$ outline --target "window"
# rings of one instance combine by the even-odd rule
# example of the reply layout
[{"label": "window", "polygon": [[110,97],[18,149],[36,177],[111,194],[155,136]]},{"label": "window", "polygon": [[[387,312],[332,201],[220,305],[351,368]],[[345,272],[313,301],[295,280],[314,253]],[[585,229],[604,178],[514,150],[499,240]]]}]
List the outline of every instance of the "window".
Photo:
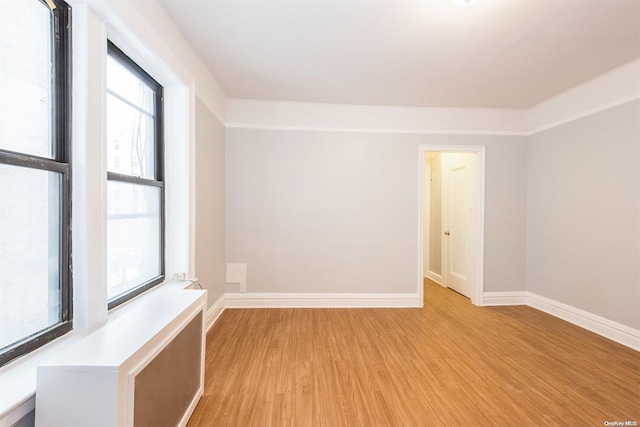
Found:
[{"label": "window", "polygon": [[163,141],[163,88],[119,49],[109,41],[107,65],[107,153],[108,159],[107,208],[108,307],[112,308],[162,282],[164,278],[164,224]]},{"label": "window", "polygon": [[24,0],[19,2],[0,2],[0,366],[39,347],[71,330],[70,213],[70,110],[71,106],[69,8],[62,0],[53,0],[53,11],[44,0]]}]

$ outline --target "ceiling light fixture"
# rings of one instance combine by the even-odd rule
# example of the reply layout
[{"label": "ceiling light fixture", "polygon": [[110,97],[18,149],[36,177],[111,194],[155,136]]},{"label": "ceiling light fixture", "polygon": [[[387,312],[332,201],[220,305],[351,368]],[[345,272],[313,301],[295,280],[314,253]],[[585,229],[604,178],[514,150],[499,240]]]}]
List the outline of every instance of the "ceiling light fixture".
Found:
[{"label": "ceiling light fixture", "polygon": [[451,0],[451,2],[459,6],[469,7],[470,6],[479,1],[477,0]]}]

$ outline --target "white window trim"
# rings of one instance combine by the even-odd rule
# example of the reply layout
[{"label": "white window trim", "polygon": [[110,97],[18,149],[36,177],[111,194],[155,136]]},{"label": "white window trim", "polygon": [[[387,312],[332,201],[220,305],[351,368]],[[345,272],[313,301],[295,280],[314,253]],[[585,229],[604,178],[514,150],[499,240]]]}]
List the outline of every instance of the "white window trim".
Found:
[{"label": "white window trim", "polygon": [[[100,18],[81,0],[72,1],[74,13],[74,89],[79,88],[74,94],[74,113],[85,118],[81,120],[74,119],[74,136],[73,149],[75,166],[90,165],[74,176],[73,230],[82,234],[75,235],[72,249],[74,266],[74,328],[91,331],[107,321],[106,242],[106,130],[105,126],[106,108],[105,104],[107,39],[111,41],[164,87],[165,106],[165,276],[168,282],[175,273],[186,273],[189,278],[195,274],[195,226],[195,175],[192,167],[195,121],[195,102],[194,79],[174,57],[163,57],[156,53],[166,51],[157,37],[147,37],[144,41],[140,35],[149,31],[145,20],[129,5],[121,2],[110,4],[103,2],[92,4]],[[115,9],[116,4],[120,7],[128,6],[127,13]],[[76,42],[85,44],[76,54]],[[78,186],[76,191],[76,183],[82,179],[86,187]],[[123,15],[128,18],[124,23]]]}]

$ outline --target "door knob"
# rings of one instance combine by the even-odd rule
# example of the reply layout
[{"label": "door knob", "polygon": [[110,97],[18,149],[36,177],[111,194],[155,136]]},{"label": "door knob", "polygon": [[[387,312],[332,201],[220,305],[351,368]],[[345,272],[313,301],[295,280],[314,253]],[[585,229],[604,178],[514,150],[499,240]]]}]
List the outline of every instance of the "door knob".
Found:
[{"label": "door knob", "polygon": [[450,235],[450,232],[449,231],[445,231],[444,234],[448,236]]}]

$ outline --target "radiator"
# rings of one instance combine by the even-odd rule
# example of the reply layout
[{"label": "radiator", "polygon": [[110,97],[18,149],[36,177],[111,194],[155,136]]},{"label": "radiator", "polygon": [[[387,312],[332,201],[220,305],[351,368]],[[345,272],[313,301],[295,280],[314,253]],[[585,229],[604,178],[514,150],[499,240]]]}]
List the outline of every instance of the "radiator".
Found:
[{"label": "radiator", "polygon": [[206,290],[158,289],[139,301],[124,314],[72,346],[56,361],[38,367],[36,398],[36,426],[76,426],[80,427],[103,426],[167,427],[185,426],[204,390],[204,369]]}]

